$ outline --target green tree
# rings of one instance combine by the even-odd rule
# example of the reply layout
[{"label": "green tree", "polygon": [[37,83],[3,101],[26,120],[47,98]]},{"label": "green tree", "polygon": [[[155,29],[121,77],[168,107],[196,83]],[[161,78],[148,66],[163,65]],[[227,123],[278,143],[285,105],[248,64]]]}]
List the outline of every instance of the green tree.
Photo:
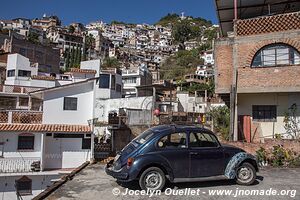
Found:
[{"label": "green tree", "polygon": [[184,50],[178,51],[175,55],[171,56],[165,60],[162,64],[160,68],[161,78],[164,79],[171,79],[182,80],[186,74],[193,73],[195,72],[197,66],[202,64],[204,63],[203,59],[200,58],[199,53],[196,49],[190,51]]},{"label": "green tree", "polygon": [[110,68],[119,68],[121,64],[118,60],[119,59],[113,58],[105,58],[103,63],[101,67],[101,68],[105,69]]},{"label": "green tree", "polygon": [[208,114],[213,119],[213,123],[214,127],[217,132],[221,133],[222,138],[225,140],[229,140],[229,133],[230,115],[230,111],[228,107],[226,106],[218,106],[220,107],[215,107],[211,108]]},{"label": "green tree", "polygon": [[68,71],[70,67],[70,50],[68,49],[67,48],[64,54],[65,60],[65,70]]},{"label": "green tree", "polygon": [[95,41],[94,37],[90,34],[88,36],[87,34],[84,38],[83,53],[82,59],[83,61],[87,60],[88,55],[94,47],[95,43]]},{"label": "green tree", "polygon": [[75,27],[71,25],[68,27],[68,32],[70,33],[74,33],[75,31]]},{"label": "green tree", "polygon": [[159,25],[166,26],[170,24],[174,24],[178,22],[179,18],[179,15],[178,14],[174,14],[168,13],[168,14],[160,19],[156,24],[157,25]]},{"label": "green tree", "polygon": [[28,37],[27,35],[27,40],[33,43],[37,43],[35,44],[40,43],[39,39],[39,35],[38,34],[33,32],[29,32]]},{"label": "green tree", "polygon": [[190,24],[187,20],[185,20],[181,22],[176,24],[173,29],[172,31],[172,35],[174,39],[174,42],[179,44],[179,48],[182,50],[185,50],[185,45],[184,43],[189,40],[193,38],[192,26]]}]

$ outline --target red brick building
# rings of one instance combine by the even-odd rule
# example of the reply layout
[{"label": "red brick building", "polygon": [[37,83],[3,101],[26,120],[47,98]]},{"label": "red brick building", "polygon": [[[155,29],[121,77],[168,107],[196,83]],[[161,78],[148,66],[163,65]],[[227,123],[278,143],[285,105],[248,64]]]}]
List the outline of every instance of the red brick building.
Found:
[{"label": "red brick building", "polygon": [[220,94],[230,105],[231,115],[231,133],[234,139],[245,139],[248,141],[258,138],[274,137],[278,134],[284,137],[291,137],[286,131],[284,127],[284,118],[286,113],[290,112],[293,106],[298,106],[297,115],[300,116],[300,1],[288,0],[215,0],[218,18],[220,23],[221,35],[215,42],[215,75],[216,93]]}]

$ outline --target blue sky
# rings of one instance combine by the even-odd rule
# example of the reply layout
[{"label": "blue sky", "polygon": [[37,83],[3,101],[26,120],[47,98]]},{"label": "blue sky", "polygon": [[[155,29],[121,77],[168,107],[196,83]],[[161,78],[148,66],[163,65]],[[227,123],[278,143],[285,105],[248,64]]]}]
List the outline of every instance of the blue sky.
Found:
[{"label": "blue sky", "polygon": [[186,15],[191,15],[197,17],[202,17],[210,20],[214,23],[217,23],[216,14],[214,4],[214,0],[5,0],[1,2],[0,19],[10,19],[18,17],[35,18],[40,17],[45,13],[48,15],[58,15],[62,20],[64,25],[67,25],[73,22],[81,22],[85,24],[92,21],[101,20],[108,22],[115,20],[131,23],[147,23],[152,24],[159,20],[160,18],[168,13],[178,13],[185,12]]}]

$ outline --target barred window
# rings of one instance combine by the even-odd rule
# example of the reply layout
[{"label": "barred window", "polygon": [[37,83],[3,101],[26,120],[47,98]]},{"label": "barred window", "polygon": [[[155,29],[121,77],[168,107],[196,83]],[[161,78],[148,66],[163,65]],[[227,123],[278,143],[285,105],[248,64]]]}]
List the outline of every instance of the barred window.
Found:
[{"label": "barred window", "polygon": [[18,150],[34,150],[34,135],[19,135],[18,138]]},{"label": "barred window", "polygon": [[63,111],[64,110],[77,110],[77,98],[75,97],[64,97]]},{"label": "barred window", "polygon": [[24,195],[31,195],[32,193],[32,180],[26,176],[22,176],[21,178],[16,180],[15,183],[16,189],[18,194],[23,196]]},{"label": "barred window", "polygon": [[277,109],[276,105],[253,105],[252,108],[252,113],[253,121],[271,122],[275,122],[277,117]]},{"label": "barred window", "polygon": [[256,53],[256,54],[253,59],[251,67],[268,67],[272,66],[291,65],[295,65],[300,64],[300,55],[298,51],[294,48],[288,45],[284,44],[272,44],[264,47]]}]

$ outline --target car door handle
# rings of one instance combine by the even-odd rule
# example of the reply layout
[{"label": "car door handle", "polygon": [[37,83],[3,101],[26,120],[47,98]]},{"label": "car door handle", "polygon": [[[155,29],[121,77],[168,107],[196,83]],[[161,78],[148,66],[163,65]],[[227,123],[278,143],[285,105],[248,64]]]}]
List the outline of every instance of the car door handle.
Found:
[{"label": "car door handle", "polygon": [[190,155],[198,155],[198,153],[196,152],[190,152]]}]

